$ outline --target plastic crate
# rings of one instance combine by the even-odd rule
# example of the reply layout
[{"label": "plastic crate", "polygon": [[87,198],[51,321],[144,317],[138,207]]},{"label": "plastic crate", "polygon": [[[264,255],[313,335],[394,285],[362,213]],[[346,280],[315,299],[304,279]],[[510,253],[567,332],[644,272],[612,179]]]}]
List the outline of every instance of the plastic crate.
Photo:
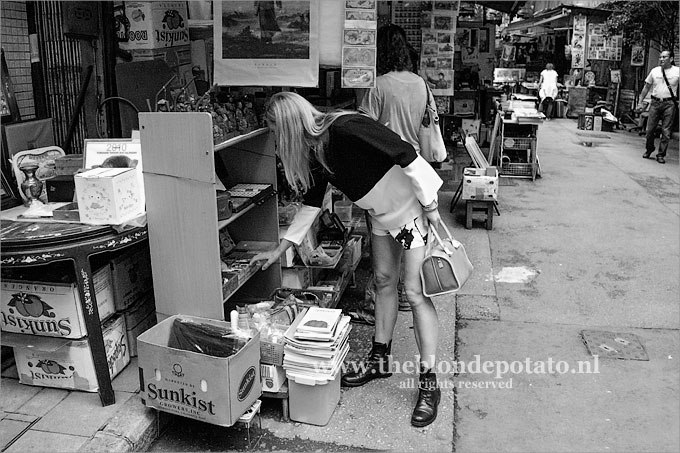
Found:
[{"label": "plastic crate", "polygon": [[526,137],[504,137],[502,145],[504,149],[523,150],[531,149],[534,142],[536,138]]},{"label": "plastic crate", "polygon": [[501,174],[511,176],[525,176],[532,177],[533,164],[529,163],[514,163],[504,163],[501,168]]},{"label": "plastic crate", "polygon": [[266,341],[260,340],[260,362],[264,364],[276,365],[280,366],[283,365],[284,345],[279,343],[274,343]]}]

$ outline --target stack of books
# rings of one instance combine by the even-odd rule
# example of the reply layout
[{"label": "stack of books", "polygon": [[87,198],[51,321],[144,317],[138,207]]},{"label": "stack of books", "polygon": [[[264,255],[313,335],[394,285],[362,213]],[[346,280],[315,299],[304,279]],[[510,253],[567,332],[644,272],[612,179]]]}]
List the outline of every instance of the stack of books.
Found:
[{"label": "stack of books", "polygon": [[342,310],[312,306],[297,316],[285,335],[284,355],[283,366],[289,378],[326,382],[335,378],[349,350],[350,317],[342,315]]}]

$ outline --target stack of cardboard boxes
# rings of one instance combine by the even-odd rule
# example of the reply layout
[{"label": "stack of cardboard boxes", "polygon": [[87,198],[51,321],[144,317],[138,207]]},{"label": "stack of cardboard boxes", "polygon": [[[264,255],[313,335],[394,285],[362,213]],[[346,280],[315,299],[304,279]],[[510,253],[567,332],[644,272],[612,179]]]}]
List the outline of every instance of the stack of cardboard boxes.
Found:
[{"label": "stack of cardboard boxes", "polygon": [[[14,348],[15,361],[20,382],[24,384],[96,392],[98,388],[94,365],[86,330],[79,293],[75,283],[63,282],[56,272],[54,279],[44,275],[41,281],[30,279],[3,279],[0,295],[0,327],[3,332],[3,344]],[[115,376],[129,363],[130,358],[124,318],[115,312],[110,268],[107,264],[93,274],[93,280],[99,317],[102,322],[102,330],[111,378]]]},{"label": "stack of cardboard boxes", "polygon": [[[99,387],[97,380],[79,293],[76,283],[63,278],[69,274],[61,264],[23,269],[13,275],[4,272],[0,293],[0,328],[3,333],[3,345],[14,347],[15,361],[21,384],[96,392]],[[93,273],[93,281],[110,375],[113,379],[129,364],[130,358],[136,356],[136,336],[156,323],[148,247],[137,247],[116,256]]]},{"label": "stack of cardboard boxes", "polygon": [[134,61],[163,60],[177,77],[175,86],[184,86],[192,79],[191,62],[191,47],[189,34],[187,2],[179,1],[126,1],[124,7],[117,10],[117,23],[121,24],[119,30],[120,48],[130,52]]}]

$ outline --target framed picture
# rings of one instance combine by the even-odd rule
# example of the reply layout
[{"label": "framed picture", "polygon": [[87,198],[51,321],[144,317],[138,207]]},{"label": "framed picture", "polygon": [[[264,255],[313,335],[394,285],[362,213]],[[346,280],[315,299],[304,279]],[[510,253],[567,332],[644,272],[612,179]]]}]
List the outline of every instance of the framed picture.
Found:
[{"label": "framed picture", "polygon": [[[319,2],[309,0],[303,1],[256,1],[222,0],[213,2],[214,74],[214,82],[221,85],[242,86],[292,86],[313,87],[318,85],[319,45]],[[355,5],[364,2],[347,2]]]},{"label": "framed picture", "polygon": [[645,58],[645,50],[643,46],[637,45],[633,45],[631,48],[631,66],[643,66]]},{"label": "framed picture", "polygon": [[1,84],[2,88],[0,91],[0,110],[2,122],[4,123],[20,121],[20,114],[17,102],[15,96],[5,57],[4,50],[2,50],[0,63],[1,67]]}]

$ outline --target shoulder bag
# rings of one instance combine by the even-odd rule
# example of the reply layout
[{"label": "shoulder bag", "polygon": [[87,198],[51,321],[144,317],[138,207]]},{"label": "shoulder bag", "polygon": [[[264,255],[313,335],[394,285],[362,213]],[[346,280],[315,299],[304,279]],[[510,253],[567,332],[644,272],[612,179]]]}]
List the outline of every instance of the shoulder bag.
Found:
[{"label": "shoulder bag", "polygon": [[462,287],[472,273],[473,266],[467,256],[464,246],[458,241],[454,239],[445,224],[440,222],[448,237],[443,241],[434,227],[430,224],[429,230],[435,238],[430,237],[428,243],[425,257],[421,265],[420,274],[424,295],[429,297],[456,292]]},{"label": "shoulder bag", "polygon": [[678,100],[671,87],[664,70],[662,67],[661,70],[663,77],[668,89],[671,96],[671,98],[675,106],[676,110],[678,109]]},{"label": "shoulder bag", "polygon": [[427,162],[443,162],[447,157],[447,150],[441,132],[439,125],[439,118],[437,113],[435,101],[427,82],[425,82],[426,92],[426,106],[425,110],[418,133],[418,137],[420,149],[420,153]]}]

